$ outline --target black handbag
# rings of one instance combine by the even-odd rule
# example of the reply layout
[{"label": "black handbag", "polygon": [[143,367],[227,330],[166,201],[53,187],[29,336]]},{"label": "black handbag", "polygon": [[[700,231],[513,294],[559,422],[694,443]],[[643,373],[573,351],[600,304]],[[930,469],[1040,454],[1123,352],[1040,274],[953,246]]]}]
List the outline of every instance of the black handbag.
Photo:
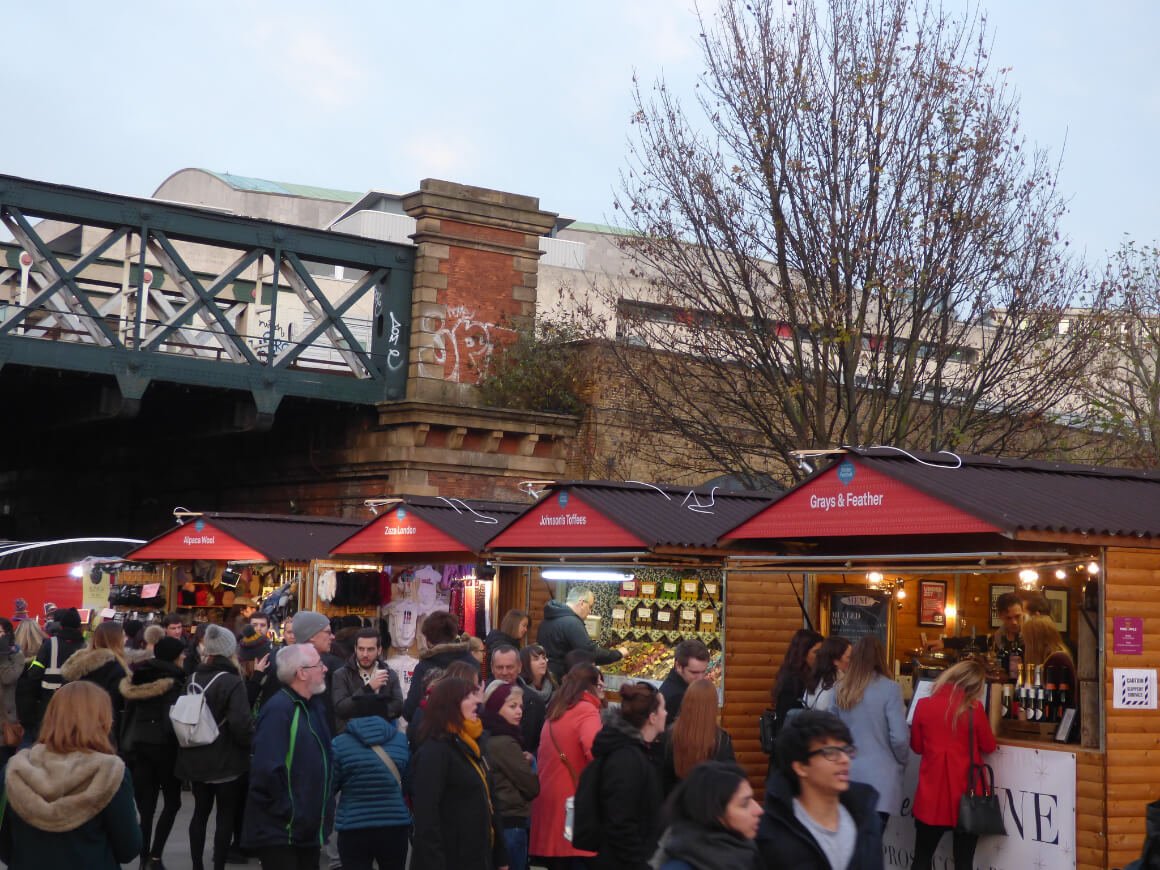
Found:
[{"label": "black handbag", "polygon": [[761,749],[766,755],[773,755],[777,732],[777,715],[774,709],[768,708],[759,715],[759,734]]},{"label": "black handbag", "polygon": [[973,706],[968,710],[969,758],[967,791],[960,797],[957,831],[978,836],[989,835],[1006,835],[1005,825],[1002,816],[999,800],[994,788],[994,774],[990,764],[974,763],[975,744],[973,738]]}]

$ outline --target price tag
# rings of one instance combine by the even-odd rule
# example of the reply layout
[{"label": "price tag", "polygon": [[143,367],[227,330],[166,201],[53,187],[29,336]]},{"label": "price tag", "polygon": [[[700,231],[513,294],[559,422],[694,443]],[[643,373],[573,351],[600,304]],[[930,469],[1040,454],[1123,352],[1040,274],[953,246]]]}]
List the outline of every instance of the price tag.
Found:
[{"label": "price tag", "polygon": [[615,620],[623,620],[626,615],[626,609],[623,607],[614,607],[612,610],[612,618]]},{"label": "price tag", "polygon": [[651,619],[652,612],[650,608],[646,607],[642,607],[637,610],[637,619]]},{"label": "price tag", "polygon": [[677,581],[665,581],[663,584],[663,589],[666,594],[676,594],[678,589]]},{"label": "price tag", "polygon": [[641,596],[647,598],[656,598],[656,583],[651,581],[642,581],[640,585],[641,591]]},{"label": "price tag", "polygon": [[142,587],[141,596],[144,599],[154,598],[158,595],[161,585],[158,581],[157,583],[152,583],[146,584]]},{"label": "price tag", "polygon": [[715,611],[707,610],[701,613],[701,624],[711,626],[715,623]]},{"label": "price tag", "polygon": [[690,609],[681,610],[680,619],[683,621],[691,621],[695,623],[697,611]]},{"label": "price tag", "polygon": [[714,582],[705,582],[704,587],[706,594],[712,597],[716,597],[718,594],[718,584]]},{"label": "price tag", "polygon": [[696,594],[698,587],[698,581],[694,580],[691,581],[687,580],[683,582],[683,590],[685,594]]},{"label": "price tag", "polygon": [[671,613],[667,611],[660,611],[657,615],[657,622],[669,622],[671,619]]}]

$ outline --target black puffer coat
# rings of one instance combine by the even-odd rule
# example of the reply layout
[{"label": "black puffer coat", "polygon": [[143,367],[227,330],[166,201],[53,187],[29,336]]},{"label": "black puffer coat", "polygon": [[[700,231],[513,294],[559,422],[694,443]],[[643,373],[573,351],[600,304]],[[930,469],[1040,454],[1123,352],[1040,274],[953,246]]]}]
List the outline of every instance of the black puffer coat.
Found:
[{"label": "black puffer coat", "polygon": [[470,644],[466,641],[440,644],[424,652],[414,670],[409,690],[403,706],[402,716],[407,720],[409,727],[414,724],[415,713],[424,697],[424,680],[427,673],[435,668],[444,669],[455,661],[462,661],[472,664],[478,669],[480,663],[470,654]]},{"label": "black puffer coat", "polygon": [[596,858],[591,861],[592,867],[604,870],[647,870],[650,859],[656,851],[661,829],[660,815],[663,798],[659,772],[639,731],[622,717],[619,712],[612,710],[604,713],[604,726],[595,738],[592,749],[595,763],[600,763],[601,845]]},{"label": "black puffer coat", "polygon": [[170,708],[184,691],[186,676],[182,668],[173,663],[154,658],[143,661],[132,674],[121,681],[120,691],[125,701],[120,746],[122,754],[131,753],[134,747],[141,744],[171,747],[176,751],[176,739],[169,717]]},{"label": "black puffer coat", "polygon": [[103,688],[109,695],[112,703],[114,724],[112,736],[115,742],[120,735],[124,703],[120,689],[120,682],[128,674],[127,667],[109,650],[86,648],[75,653],[65,662],[60,671],[65,683],[81,680],[91,682]]},{"label": "black puffer coat", "polygon": [[248,772],[250,764],[250,749],[254,726],[245,686],[234,665],[229,660],[214,656],[199,665],[191,680],[204,688],[207,703],[219,728],[218,738],[207,746],[179,747],[175,772],[178,778],[196,782],[211,782],[224,781]]}]

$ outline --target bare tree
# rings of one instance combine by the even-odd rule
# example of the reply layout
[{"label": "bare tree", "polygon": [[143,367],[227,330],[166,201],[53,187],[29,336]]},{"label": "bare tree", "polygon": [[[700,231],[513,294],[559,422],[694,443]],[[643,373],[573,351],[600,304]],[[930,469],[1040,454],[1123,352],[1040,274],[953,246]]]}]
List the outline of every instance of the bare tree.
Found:
[{"label": "bare tree", "polygon": [[1115,459],[1130,465],[1146,468],[1160,467],[1160,248],[1127,242],[1112,257],[1104,275],[1104,289],[1111,302],[1101,322],[1106,344],[1097,356],[1083,393],[1102,425],[1122,449]]},{"label": "bare tree", "polygon": [[[704,68],[693,107],[688,107],[660,81],[649,90],[636,85],[635,133],[617,207],[628,230],[617,242],[634,265],[629,279],[603,290],[621,342],[613,347],[617,365],[633,386],[632,414],[651,430],[686,439],[704,453],[707,465],[755,476],[770,472],[799,476],[792,449],[843,444],[882,444],[1012,455],[1054,454],[1085,442],[1083,431],[1069,428],[1083,408],[1073,400],[1076,381],[1090,352],[1090,321],[1060,333],[1062,314],[1081,300],[1082,271],[1070,261],[1058,224],[1065,207],[1048,154],[1028,147],[1019,130],[1016,97],[988,64],[985,20],[953,17],[936,6],[907,0],[832,0],[828,3],[724,0],[712,20],[701,16]],[[634,353],[632,345],[667,351],[663,355]]]}]

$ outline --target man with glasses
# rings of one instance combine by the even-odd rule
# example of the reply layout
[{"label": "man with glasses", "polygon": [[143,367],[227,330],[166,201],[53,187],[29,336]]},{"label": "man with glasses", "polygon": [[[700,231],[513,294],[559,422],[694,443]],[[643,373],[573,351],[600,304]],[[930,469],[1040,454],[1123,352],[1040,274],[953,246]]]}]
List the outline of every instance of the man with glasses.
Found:
[{"label": "man with glasses", "polygon": [[565,603],[550,601],[544,606],[544,619],[538,628],[537,641],[544,649],[549,659],[549,669],[559,682],[565,674],[565,657],[574,650],[590,652],[596,665],[607,665],[620,660],[623,655],[623,650],[611,650],[600,647],[589,637],[584,621],[592,611],[595,601],[594,593],[589,589],[582,587],[573,587],[568,592]]},{"label": "man with glasses", "polygon": [[849,729],[835,714],[805,710],[785,724],[778,736],[774,766],[767,781],[764,813],[758,835],[758,847],[764,867],[827,870],[881,870],[884,864],[882,849],[882,822],[876,811],[878,792],[870,785],[849,780],[850,762],[856,752]]},{"label": "man with glasses", "polygon": [[700,639],[685,639],[678,643],[674,651],[674,666],[660,686],[660,691],[664,698],[670,724],[675,721],[679,714],[684,695],[689,685],[698,680],[707,679],[710,656],[707,646]]},{"label": "man with glasses", "polygon": [[309,644],[294,644],[279,651],[276,674],[283,688],[261,708],[255,732],[249,786],[243,824],[243,847],[257,851],[263,870],[294,870],[298,868],[318,869],[321,844],[331,831],[334,806],[331,781],[331,734],[325,714],[327,667],[317,649]]}]

